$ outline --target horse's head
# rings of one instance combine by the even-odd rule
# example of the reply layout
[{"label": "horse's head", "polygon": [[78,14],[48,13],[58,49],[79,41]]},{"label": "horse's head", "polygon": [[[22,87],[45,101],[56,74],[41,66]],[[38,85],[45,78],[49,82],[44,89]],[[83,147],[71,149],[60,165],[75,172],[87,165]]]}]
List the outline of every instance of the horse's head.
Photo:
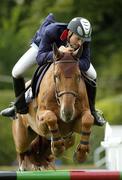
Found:
[{"label": "horse's head", "polygon": [[81,49],[76,52],[72,53],[64,53],[60,52],[56,46],[55,44],[53,48],[54,62],[54,75],[55,91],[56,99],[60,107],[60,117],[63,121],[67,123],[73,120],[75,115],[75,106],[76,100],[79,96],[79,86],[81,79],[81,75],[78,63],[78,61],[81,51]]}]

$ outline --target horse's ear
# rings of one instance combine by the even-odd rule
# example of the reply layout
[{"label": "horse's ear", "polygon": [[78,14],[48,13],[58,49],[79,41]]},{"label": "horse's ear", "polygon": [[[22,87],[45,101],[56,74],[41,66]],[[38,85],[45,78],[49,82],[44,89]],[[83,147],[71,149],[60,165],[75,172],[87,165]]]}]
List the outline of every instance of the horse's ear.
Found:
[{"label": "horse's ear", "polygon": [[73,52],[73,56],[78,59],[79,59],[81,55],[83,50],[83,46],[79,46],[81,47],[77,49],[77,50]]},{"label": "horse's ear", "polygon": [[55,60],[59,59],[61,54],[56,44],[57,43],[53,43],[53,59]]}]

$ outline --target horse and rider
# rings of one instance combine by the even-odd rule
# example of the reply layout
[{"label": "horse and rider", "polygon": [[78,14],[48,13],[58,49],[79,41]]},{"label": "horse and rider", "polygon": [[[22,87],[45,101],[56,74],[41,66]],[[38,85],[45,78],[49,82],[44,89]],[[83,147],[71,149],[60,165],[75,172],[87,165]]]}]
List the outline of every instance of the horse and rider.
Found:
[{"label": "horse and rider", "polygon": [[[85,81],[86,85],[87,93],[89,101],[91,112],[94,117],[94,124],[100,126],[104,125],[105,124],[105,120],[101,113],[100,112],[95,110],[96,85],[97,74],[91,62],[90,52],[90,48],[92,28],[90,23],[87,19],[80,17],[73,18],[68,24],[56,22],[53,14],[49,14],[45,19],[43,23],[38,30],[35,35],[32,41],[31,46],[27,52],[21,57],[15,65],[12,71],[13,83],[14,90],[16,98],[20,96],[21,93],[25,90],[24,73],[28,70],[34,65],[37,64],[40,66],[52,60],[53,53],[52,52],[52,44],[55,42],[60,51],[64,52],[67,51],[71,52],[82,46],[83,50],[83,51],[80,58],[79,64],[80,70],[84,73],[87,80]],[[24,92],[23,95],[13,106],[6,109],[1,112],[2,115],[10,117],[14,115],[15,113],[16,112],[21,114],[25,114],[28,113],[28,106],[26,102]]]},{"label": "horse and rider", "polygon": [[[74,154],[74,159],[79,162],[84,162],[86,159],[89,152],[89,140],[91,132],[91,128],[93,124],[95,125],[102,126],[105,124],[105,120],[101,113],[95,110],[96,82],[97,75],[95,70],[90,61],[90,50],[91,34],[92,30],[90,22],[87,19],[80,17],[73,18],[68,24],[56,22],[54,18],[53,14],[49,14],[46,18],[33,38],[30,49],[23,55],[15,65],[12,71],[13,82],[16,100],[13,106],[1,111],[1,115],[16,118],[12,125],[13,135],[14,140],[17,152],[19,156],[19,166],[21,170],[27,169],[25,159],[32,162],[38,161],[40,157],[42,158],[37,166],[44,165],[45,160],[50,159],[50,155],[54,155],[57,157],[74,144],[74,132],[80,134],[80,142],[77,147]],[[28,104],[25,95],[25,90],[24,73],[35,64],[38,64],[40,68],[45,65],[49,65],[38,87],[38,92],[32,97],[32,101]],[[37,152],[35,155],[31,156],[34,152],[33,148],[37,147]]]}]

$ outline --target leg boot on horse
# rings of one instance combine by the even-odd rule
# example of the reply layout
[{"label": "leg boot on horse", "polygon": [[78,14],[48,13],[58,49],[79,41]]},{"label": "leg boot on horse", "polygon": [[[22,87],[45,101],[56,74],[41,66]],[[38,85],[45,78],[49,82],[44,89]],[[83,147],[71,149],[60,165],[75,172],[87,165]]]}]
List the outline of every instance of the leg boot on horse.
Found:
[{"label": "leg boot on horse", "polygon": [[[56,157],[61,155],[64,152],[65,148],[64,141],[61,137],[61,136],[58,125],[57,121],[57,117],[56,116],[52,111],[48,110],[40,111],[38,109],[37,114],[37,119],[38,123],[37,121],[38,125],[36,126],[40,127],[41,132],[42,131],[42,127],[44,129],[42,126],[43,121],[45,123],[48,128],[49,132],[51,135],[51,147],[52,155],[53,153]],[[43,135],[45,135],[44,133]]]},{"label": "leg boot on horse", "polygon": [[83,113],[81,120],[81,121],[78,122],[75,127],[75,131],[79,133],[80,133],[80,142],[77,147],[74,153],[73,158],[74,161],[80,163],[82,163],[86,161],[88,154],[90,151],[89,141],[90,141],[91,128],[93,124],[94,120],[94,119],[89,110],[84,112]]}]

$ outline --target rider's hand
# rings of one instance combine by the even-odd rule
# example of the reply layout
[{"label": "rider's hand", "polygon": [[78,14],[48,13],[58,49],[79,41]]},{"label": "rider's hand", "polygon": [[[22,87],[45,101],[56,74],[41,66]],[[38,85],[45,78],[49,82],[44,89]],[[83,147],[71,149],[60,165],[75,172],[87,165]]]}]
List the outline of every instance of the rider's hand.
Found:
[{"label": "rider's hand", "polygon": [[74,49],[70,47],[60,46],[59,51],[60,49],[60,51],[65,53],[66,52],[70,53],[73,52]]}]

